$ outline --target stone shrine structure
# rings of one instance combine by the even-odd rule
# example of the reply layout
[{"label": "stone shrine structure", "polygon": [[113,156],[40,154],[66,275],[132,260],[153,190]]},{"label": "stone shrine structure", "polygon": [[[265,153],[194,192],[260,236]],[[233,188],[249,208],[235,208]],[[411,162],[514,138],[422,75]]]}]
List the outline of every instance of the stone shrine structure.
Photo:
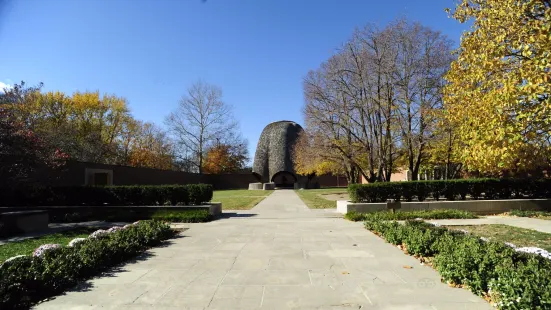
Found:
[{"label": "stone shrine structure", "polygon": [[278,187],[293,187],[298,180],[294,167],[292,156],[292,149],[299,135],[304,129],[298,124],[291,121],[277,121],[267,125],[261,133],[255,154],[252,172],[260,183],[273,183]]}]

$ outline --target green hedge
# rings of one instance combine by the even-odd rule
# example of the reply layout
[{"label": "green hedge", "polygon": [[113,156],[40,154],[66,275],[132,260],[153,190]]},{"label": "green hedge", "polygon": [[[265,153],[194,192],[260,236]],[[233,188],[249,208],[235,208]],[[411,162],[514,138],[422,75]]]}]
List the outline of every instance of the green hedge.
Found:
[{"label": "green hedge", "polygon": [[0,267],[0,309],[27,309],[35,303],[58,294],[82,281],[100,273],[143,252],[148,248],[159,244],[174,235],[174,231],[167,225],[158,221],[143,221],[135,225],[130,225],[126,228],[95,238],[89,238],[71,247],[65,247],[45,252],[41,257],[27,256],[4,262]]},{"label": "green hedge", "polygon": [[495,242],[486,242],[475,236],[458,231],[449,230],[443,227],[437,227],[421,221],[408,221],[404,224],[377,219],[365,222],[366,228],[375,232],[392,244],[405,246],[409,254],[426,257],[434,257],[433,264],[442,277],[443,281],[467,287],[476,294],[483,296],[490,296],[493,302],[497,304],[499,309],[551,309],[551,260],[538,255],[518,252],[503,243]]},{"label": "green hedge", "polygon": [[425,219],[473,219],[478,217],[471,212],[451,209],[444,209],[442,210],[431,210],[409,211],[398,211],[394,212],[388,211],[383,211],[368,213],[349,212],[345,214],[345,218],[352,221],[381,220],[394,220]]},{"label": "green hedge", "polygon": [[0,189],[0,206],[77,206],[88,205],[92,206],[103,205],[116,205],[120,206],[137,205],[198,205],[211,200],[213,193],[213,189],[212,185],[206,184],[191,184],[189,185],[170,185],[148,186],[143,185],[127,186],[87,187],[83,186],[63,187],[28,187],[20,188]]},{"label": "green hedge", "polygon": [[547,179],[534,180],[532,179],[487,179],[470,179],[427,181],[393,182],[382,182],[367,184],[352,184],[348,186],[348,191],[352,202],[384,202],[388,199],[411,201],[415,200],[422,201],[429,197],[439,200],[443,198],[450,200],[460,199],[465,200],[468,195],[473,199],[509,199],[513,198],[517,199],[528,198],[551,198],[551,180]]}]

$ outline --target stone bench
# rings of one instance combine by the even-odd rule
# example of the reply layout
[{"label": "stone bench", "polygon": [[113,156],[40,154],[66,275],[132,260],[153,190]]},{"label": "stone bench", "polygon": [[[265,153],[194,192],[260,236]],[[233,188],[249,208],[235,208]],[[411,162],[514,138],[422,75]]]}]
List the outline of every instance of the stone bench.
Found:
[{"label": "stone bench", "polygon": [[0,236],[3,237],[34,232],[48,230],[49,218],[48,211],[44,210],[29,210],[27,211],[17,211],[0,213]]}]

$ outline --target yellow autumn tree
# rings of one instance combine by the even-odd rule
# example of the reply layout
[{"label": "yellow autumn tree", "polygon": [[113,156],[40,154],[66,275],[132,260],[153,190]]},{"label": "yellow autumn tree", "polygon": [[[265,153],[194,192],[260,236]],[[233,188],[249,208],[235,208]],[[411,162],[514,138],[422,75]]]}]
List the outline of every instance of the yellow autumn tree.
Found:
[{"label": "yellow autumn tree", "polygon": [[240,145],[234,146],[227,144],[219,144],[210,148],[207,153],[203,166],[203,172],[209,174],[220,174],[237,172],[243,168],[247,159],[246,152]]},{"label": "yellow autumn tree", "polygon": [[472,21],[472,28],[463,35],[457,58],[446,77],[448,83],[444,90],[445,116],[457,133],[463,147],[459,150],[461,160],[469,170],[477,170],[484,173],[497,174],[505,171],[516,172],[539,168],[548,165],[551,153],[551,120],[549,116],[551,105],[551,2],[540,0],[462,0],[452,13],[453,17],[462,23]]},{"label": "yellow autumn tree", "polygon": [[295,171],[297,174],[307,176],[309,181],[315,176],[331,173],[339,175],[345,174],[345,170],[342,159],[335,151],[325,147],[318,143],[313,142],[315,139],[304,132],[302,132],[294,145],[292,151],[292,155]]}]

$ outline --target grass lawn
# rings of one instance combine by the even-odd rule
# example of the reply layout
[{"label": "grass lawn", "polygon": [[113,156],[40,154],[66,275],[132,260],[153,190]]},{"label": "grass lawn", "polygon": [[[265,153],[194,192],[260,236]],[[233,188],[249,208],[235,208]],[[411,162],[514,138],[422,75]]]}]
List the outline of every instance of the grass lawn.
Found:
[{"label": "grass lawn", "polygon": [[309,208],[316,209],[321,209],[336,208],[336,200],[345,200],[347,196],[347,188],[334,188],[314,189],[294,190],[302,200]]},{"label": "grass lawn", "polygon": [[533,230],[498,224],[493,224],[491,225],[481,225],[459,226],[448,226],[449,229],[463,229],[478,236],[489,238],[493,240],[504,242],[509,242],[519,247],[538,247],[551,252],[551,234],[540,232]]},{"label": "grass lawn", "polygon": [[73,238],[85,237],[99,228],[79,228],[73,230],[65,231],[36,238],[28,239],[16,242],[10,242],[0,246],[0,262],[17,255],[31,255],[35,249],[41,245],[46,244],[58,244],[67,245]]},{"label": "grass lawn", "polygon": [[272,190],[220,190],[214,192],[212,200],[214,202],[221,202],[223,210],[247,210],[252,208],[269,195],[274,191]]}]

